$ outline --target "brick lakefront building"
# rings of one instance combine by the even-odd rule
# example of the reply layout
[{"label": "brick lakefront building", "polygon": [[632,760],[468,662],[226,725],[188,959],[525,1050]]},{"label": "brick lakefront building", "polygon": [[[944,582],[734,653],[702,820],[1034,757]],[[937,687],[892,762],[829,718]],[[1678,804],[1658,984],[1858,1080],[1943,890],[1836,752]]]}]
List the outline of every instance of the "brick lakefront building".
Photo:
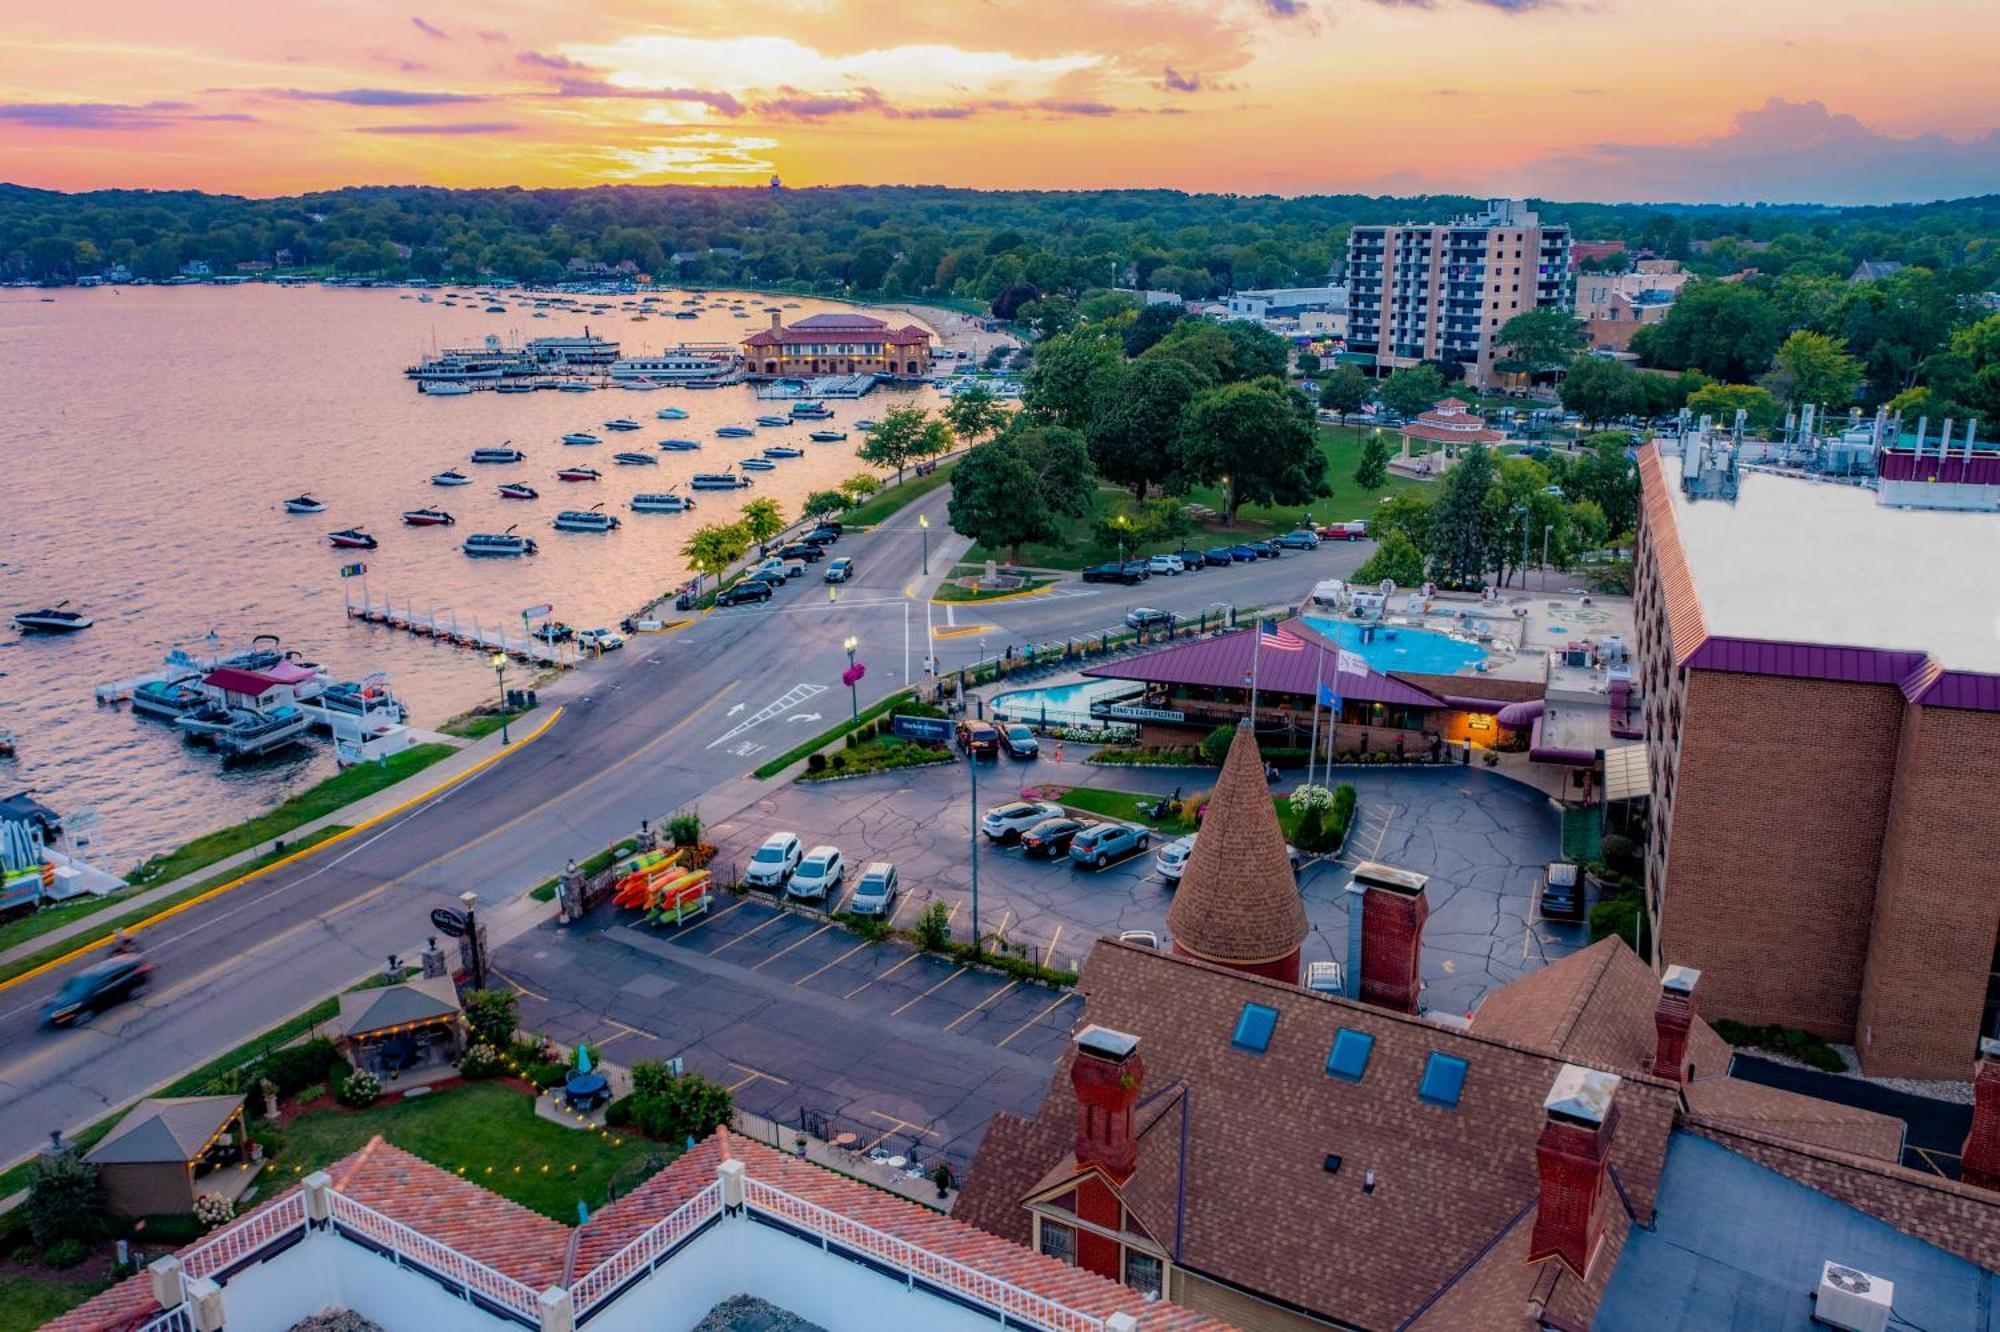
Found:
[{"label": "brick lakefront building", "polygon": [[874,374],[897,380],[921,380],[929,376],[932,366],[932,332],[913,324],[893,329],[884,320],[856,313],[836,312],[808,316],[785,326],[779,314],[771,314],[770,326],[742,339],[743,364],[749,379]]},{"label": "brick lakefront building", "polygon": [[1744,1021],[1794,1027],[1854,1045],[1868,1075],[1965,1079],[1981,1035],[1994,1035],[2000,867],[1992,842],[2000,824],[2000,636],[1988,587],[2000,573],[2000,520],[1970,509],[1964,473],[1996,467],[1989,454],[1943,460],[1894,446],[1878,458],[1879,489],[1737,467],[1733,453],[1685,465],[1652,443],[1638,451],[1643,497],[1635,567],[1636,641],[1652,796],[1646,883],[1658,962],[1701,969],[1706,1011]]}]

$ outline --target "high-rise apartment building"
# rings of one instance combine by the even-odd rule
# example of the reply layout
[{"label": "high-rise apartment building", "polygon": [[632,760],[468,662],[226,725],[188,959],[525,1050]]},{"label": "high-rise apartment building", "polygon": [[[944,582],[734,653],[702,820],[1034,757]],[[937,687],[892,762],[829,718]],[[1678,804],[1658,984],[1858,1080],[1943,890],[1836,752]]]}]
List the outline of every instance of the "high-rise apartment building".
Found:
[{"label": "high-rise apartment building", "polygon": [[1539,307],[1569,308],[1572,298],[1569,227],[1545,224],[1522,200],[1493,200],[1484,211],[1441,223],[1354,227],[1349,237],[1349,351],[1374,356],[1376,365],[1386,371],[1428,361],[1463,365],[1467,382],[1482,388],[1494,382],[1495,335],[1514,316]]}]

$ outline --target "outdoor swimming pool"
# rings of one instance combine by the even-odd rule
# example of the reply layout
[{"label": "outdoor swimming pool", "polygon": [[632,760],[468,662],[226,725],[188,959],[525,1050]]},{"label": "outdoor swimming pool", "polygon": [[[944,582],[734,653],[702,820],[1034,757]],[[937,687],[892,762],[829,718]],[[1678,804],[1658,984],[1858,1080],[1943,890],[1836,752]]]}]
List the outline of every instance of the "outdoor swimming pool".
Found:
[{"label": "outdoor swimming pool", "polygon": [[1009,691],[991,699],[990,712],[995,719],[1019,720],[1039,724],[1046,718],[1047,722],[1080,725],[1091,722],[1089,709],[1092,702],[1103,697],[1142,693],[1142,687],[1134,681],[1114,680],[1092,680],[1066,685]]},{"label": "outdoor swimming pool", "polygon": [[1363,624],[1351,621],[1305,617],[1305,623],[1333,643],[1362,655],[1376,671],[1399,670],[1432,674],[1452,674],[1486,659],[1489,654],[1483,647],[1430,630],[1401,626],[1375,626],[1373,642],[1362,642]]}]

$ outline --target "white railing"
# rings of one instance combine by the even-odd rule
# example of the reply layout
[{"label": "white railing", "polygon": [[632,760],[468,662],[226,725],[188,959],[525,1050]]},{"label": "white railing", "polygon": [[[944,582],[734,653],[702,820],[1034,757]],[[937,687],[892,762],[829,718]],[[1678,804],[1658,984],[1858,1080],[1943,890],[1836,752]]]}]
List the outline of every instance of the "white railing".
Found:
[{"label": "white railing", "polygon": [[136,1332],[193,1332],[192,1322],[187,1313],[185,1304],[178,1304],[172,1308],[165,1310],[140,1326]]},{"label": "white railing", "polygon": [[263,1209],[230,1224],[180,1255],[182,1269],[188,1278],[208,1278],[252,1256],[290,1232],[304,1227],[307,1219],[305,1197],[302,1192],[294,1192]]},{"label": "white railing", "polygon": [[597,1266],[570,1287],[574,1312],[578,1319],[617,1292],[631,1277],[642,1271],[721,1211],[721,1183],[714,1181]]},{"label": "white railing", "polygon": [[931,1285],[942,1287],[1003,1314],[1008,1320],[1058,1332],[1103,1332],[1103,1320],[836,1213],[747,1176],[744,1181],[746,1204],[794,1227],[869,1256]]},{"label": "white railing", "polygon": [[539,1296],[533,1288],[334,1190],[327,1190],[332,1220],[480,1297],[525,1316],[531,1322],[539,1324]]}]

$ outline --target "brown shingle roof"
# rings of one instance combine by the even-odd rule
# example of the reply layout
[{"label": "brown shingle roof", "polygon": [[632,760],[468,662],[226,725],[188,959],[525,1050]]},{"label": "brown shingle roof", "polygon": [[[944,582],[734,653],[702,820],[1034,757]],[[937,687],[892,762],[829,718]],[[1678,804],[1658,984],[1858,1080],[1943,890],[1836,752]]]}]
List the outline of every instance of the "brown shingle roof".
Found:
[{"label": "brown shingle roof", "polygon": [[1732,1077],[1701,1078],[1686,1085],[1683,1093],[1689,1114],[1713,1126],[1747,1130],[1894,1165],[1901,1163],[1906,1125],[1900,1119]]},{"label": "brown shingle roof", "polygon": [[1215,787],[1200,832],[1168,912],[1168,925],[1177,946],[1198,957],[1218,962],[1265,963],[1289,956],[1298,949],[1309,927],[1255,739],[1249,727],[1238,728]]},{"label": "brown shingle roof", "polygon": [[[1175,1250],[1189,1269],[1278,1300],[1365,1327],[1396,1327],[1450,1287],[1537,1197],[1535,1141],[1545,1121],[1544,1098],[1564,1062],[1580,1062],[1207,964],[1104,940],[1096,945],[1082,973],[1087,1021],[1139,1035],[1150,1089],[1182,1087],[1186,1156],[1157,1127],[1142,1139],[1139,1167],[1121,1190],[1144,1224],[1165,1244],[1176,1226],[1169,1198],[1186,1200]],[[1064,1061],[1034,1122],[997,1118],[982,1145],[955,1214],[1006,1235],[1026,1234],[1021,1200],[1070,1147],[1075,1111]],[[1642,1073],[1625,1077],[1612,1159],[1623,1192],[1641,1219],[1649,1219],[1677,1099],[1674,1087]],[[1421,1102],[1416,1091],[1432,1052],[1465,1058],[1470,1066],[1458,1106],[1449,1109]],[[1367,1069],[1359,1084],[1328,1076],[1324,1068],[1335,1031],[1345,1026],[1375,1038]],[[1261,1056],[1231,1047],[1231,1034],[1246,1001],[1269,1005],[1279,1013],[1270,1044]],[[1517,1264],[1512,1299],[1523,1308],[1536,1272]],[[1360,1186],[1371,1168],[1378,1184],[1371,1194]],[[1337,1173],[1323,1168],[1329,1154],[1343,1158]]]}]

